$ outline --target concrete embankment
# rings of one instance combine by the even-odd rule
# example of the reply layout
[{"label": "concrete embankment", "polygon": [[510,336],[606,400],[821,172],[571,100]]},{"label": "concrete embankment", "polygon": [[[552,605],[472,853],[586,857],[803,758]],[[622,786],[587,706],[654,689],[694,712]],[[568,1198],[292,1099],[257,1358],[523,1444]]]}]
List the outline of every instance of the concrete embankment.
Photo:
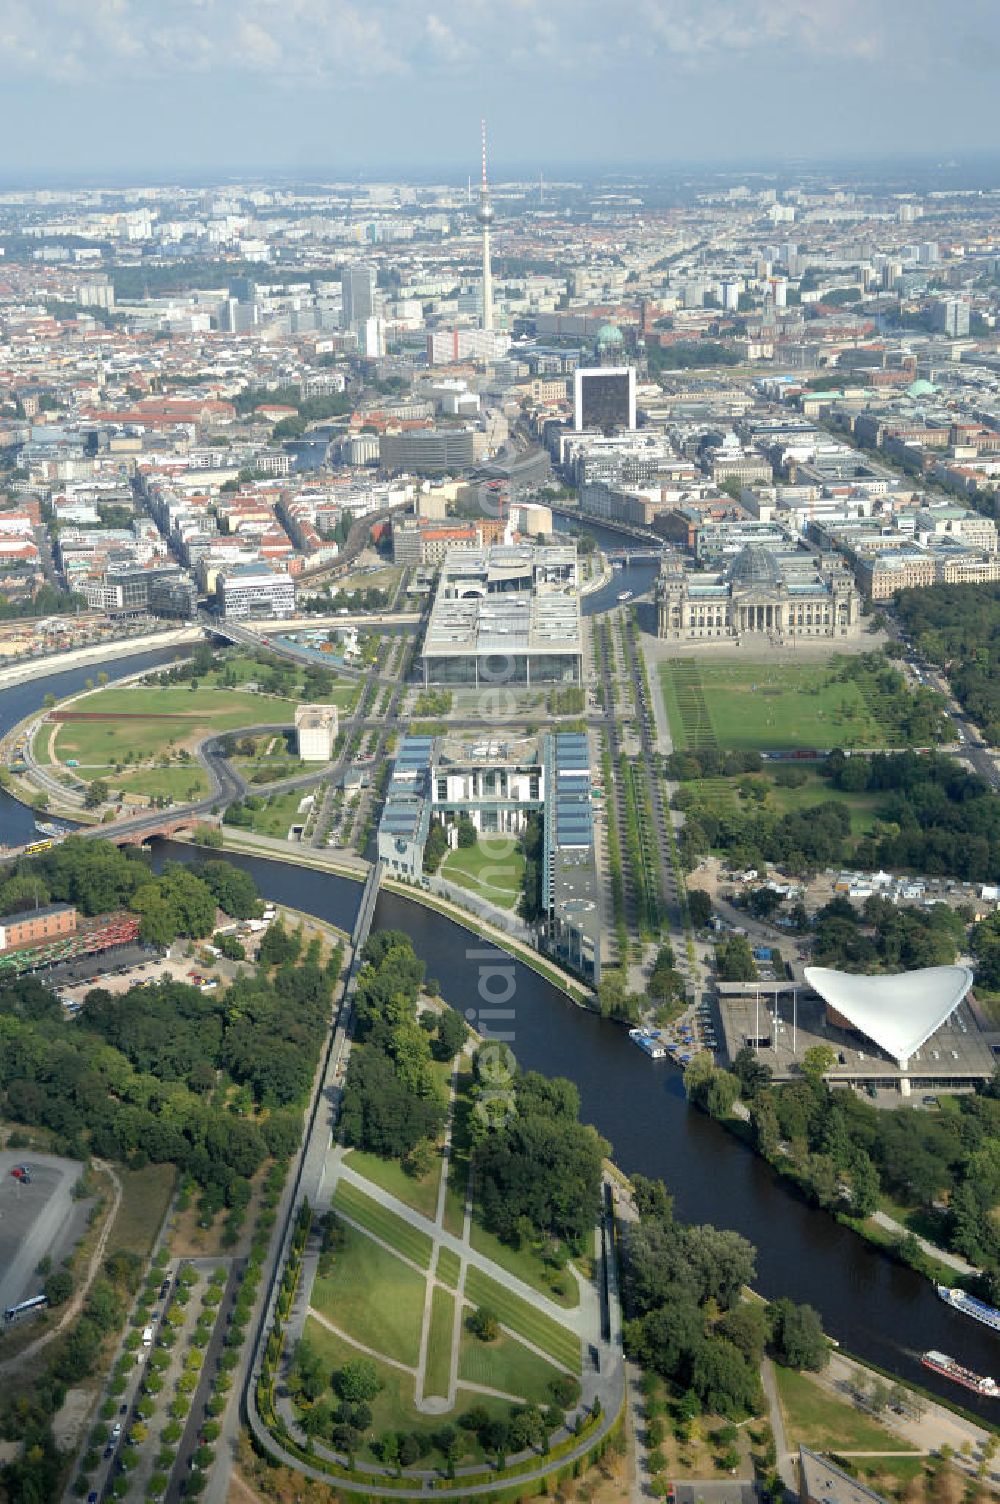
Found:
[{"label": "concrete embankment", "polygon": [[52,655],[46,655],[0,668],[0,691],[35,679],[90,664],[102,664],[162,648],[189,646],[201,640],[203,636],[202,630],[195,626],[126,639],[112,643],[106,641]]}]

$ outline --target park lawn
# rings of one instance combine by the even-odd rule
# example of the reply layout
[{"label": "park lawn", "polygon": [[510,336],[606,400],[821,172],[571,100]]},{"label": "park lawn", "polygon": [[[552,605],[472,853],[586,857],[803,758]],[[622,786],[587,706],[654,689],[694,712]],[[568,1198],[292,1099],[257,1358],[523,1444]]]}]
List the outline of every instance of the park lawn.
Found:
[{"label": "park lawn", "polygon": [[342,1180],[336,1187],[332,1203],[335,1210],[352,1219],[413,1263],[425,1270],[429,1268],[433,1244],[430,1235],[419,1230],[348,1182]]},{"label": "park lawn", "polygon": [[775,1364],[775,1375],[790,1445],[802,1444],[817,1451],[912,1451],[912,1444],[896,1436],[859,1409],[836,1398],[807,1375]]},{"label": "park lawn", "polygon": [[[182,765],[173,765],[167,768],[150,768],[124,772],[120,775],[108,770],[102,774],[112,790],[149,796],[164,795],[179,803],[207,794],[209,785],[203,768],[196,761]],[[97,770],[79,770],[83,776],[87,776],[87,771],[92,771],[97,777]]]},{"label": "park lawn", "polygon": [[175,1166],[161,1162],[135,1170],[119,1167],[115,1170],[122,1184],[122,1200],[108,1240],[106,1257],[122,1249],[137,1253],[145,1259],[151,1250],[173,1195],[176,1177]]},{"label": "park lawn", "polygon": [[461,1260],[458,1254],[448,1248],[439,1248],[436,1270],[437,1278],[444,1284],[453,1290],[457,1290],[461,1269]]},{"label": "park lawn", "polygon": [[451,1293],[436,1285],[432,1293],[431,1315],[427,1346],[424,1389],[425,1395],[447,1397],[451,1386],[451,1360],[455,1301]]},{"label": "park lawn", "polygon": [[[579,1292],[576,1279],[569,1269],[558,1271],[548,1269],[539,1254],[529,1247],[514,1249],[485,1228],[474,1214],[471,1225],[470,1240],[473,1249],[487,1256],[503,1269],[514,1275],[555,1303],[569,1310],[579,1306]],[[558,1281],[559,1290],[550,1282],[554,1278]]]},{"label": "park lawn", "polygon": [[117,764],[127,749],[140,759],[151,759],[169,749],[189,748],[212,732],[235,731],[254,724],[269,722],[292,724],[295,701],[243,691],[200,685],[194,690],[184,685],[136,685],[125,688],[107,688],[66,706],[68,713],[108,716],[107,720],[59,722],[55,742],[56,759],[77,758],[83,769]]},{"label": "park lawn", "polygon": [[466,1271],[465,1293],[468,1300],[478,1306],[484,1306],[494,1313],[502,1324],[549,1355],[574,1375],[579,1375],[581,1368],[581,1345],[577,1335],[547,1314],[539,1310],[471,1264]]},{"label": "park lawn", "polygon": [[366,1151],[351,1149],[345,1153],[344,1162],[352,1169],[415,1211],[431,1220],[435,1217],[442,1161],[438,1158],[428,1175],[418,1178],[407,1173],[396,1159],[386,1159]]},{"label": "park lawn", "polygon": [[459,1379],[467,1382],[483,1385],[529,1402],[545,1405],[553,1403],[551,1383],[564,1377],[562,1370],[533,1352],[516,1339],[503,1332],[491,1342],[483,1342],[472,1333],[463,1320],[459,1360]]},{"label": "park lawn", "polygon": [[256,833],[286,840],[292,825],[303,825],[308,817],[309,809],[300,812],[300,805],[310,790],[299,789],[276,794],[270,797],[262,809],[252,811],[252,830]]},{"label": "park lawn", "polygon": [[762,809],[781,815],[802,810],[824,802],[834,802],[845,805],[850,817],[850,835],[856,840],[863,838],[870,830],[884,796],[876,792],[845,792],[833,786],[817,771],[809,770],[805,782],[798,788],[789,788],[778,785],[769,773],[742,775],[685,781],[679,786],[697,802],[697,806],[719,817],[740,813],[752,813],[757,807],[754,802],[740,797],[739,784],[745,779],[767,790],[767,801]]},{"label": "park lawn", "polygon": [[830,682],[830,665],[721,661],[703,662],[684,658],[660,665],[661,682],[674,745],[679,750],[695,749],[709,739],[722,749],[789,750],[798,748],[875,747],[886,745],[885,732],[871,712],[858,685],[853,682]]},{"label": "park lawn", "polygon": [[[483,1405],[492,1418],[507,1418],[510,1406],[503,1400],[461,1389],[457,1392],[455,1409],[445,1416],[427,1417],[414,1409],[414,1377],[390,1364],[373,1359],[382,1386],[377,1396],[370,1402],[372,1425],[368,1435],[374,1439],[387,1431],[432,1434],[472,1405]],[[358,1349],[313,1318],[307,1318],[304,1335],[309,1344],[318,1352],[331,1372],[358,1356]],[[468,1464],[484,1461],[484,1455],[471,1434],[459,1429],[459,1436],[468,1448],[461,1461]],[[421,1459],[414,1466],[425,1470],[429,1465],[443,1467],[445,1460],[438,1452],[432,1452],[428,1458]],[[372,1460],[374,1455],[366,1445],[363,1452],[367,1460]],[[325,1398],[336,1404],[337,1396],[329,1394]]]},{"label": "park lawn", "polygon": [[414,1368],[418,1362],[425,1289],[424,1277],[350,1225],[344,1225],[344,1246],[335,1253],[332,1273],[327,1277],[316,1276],[310,1298],[311,1306],[360,1343]]},{"label": "park lawn", "polygon": [[768,806],[781,814],[798,811],[828,800],[840,803],[847,808],[851,821],[850,834],[858,840],[868,834],[885,797],[877,792],[846,792],[838,789],[817,773],[810,772],[807,781],[798,788],[783,788],[770,780]]},{"label": "park lawn", "polygon": [[500,907],[510,910],[515,907],[520,896],[525,860],[523,853],[513,845],[508,837],[497,838],[481,837],[475,846],[455,850],[448,854],[441,867],[441,875]]}]

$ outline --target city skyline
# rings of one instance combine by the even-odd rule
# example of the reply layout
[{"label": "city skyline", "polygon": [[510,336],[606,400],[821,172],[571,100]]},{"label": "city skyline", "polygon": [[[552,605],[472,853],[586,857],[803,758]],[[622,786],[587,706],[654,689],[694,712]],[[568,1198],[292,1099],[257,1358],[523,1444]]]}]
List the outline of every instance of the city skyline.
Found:
[{"label": "city skyline", "polygon": [[658,164],[761,155],[768,159],[968,152],[991,138],[989,79],[1000,63],[1000,15],[983,0],[960,0],[945,13],[929,0],[887,0],[877,9],[846,0],[820,8],[801,0],[734,5],[731,0],[634,0],[626,15],[588,0],[518,0],[505,8],[444,2],[417,18],[400,0],[375,0],[364,8],[344,0],[298,0],[279,9],[271,0],[176,0],[155,8],[140,0],[63,1],[47,15],[30,12],[17,0],[2,0],[7,77],[0,122],[18,142],[17,174],[169,174],[210,168],[222,172],[397,171],[431,161],[460,164],[480,116],[490,118],[496,172],[515,162],[554,170],[565,164]]}]

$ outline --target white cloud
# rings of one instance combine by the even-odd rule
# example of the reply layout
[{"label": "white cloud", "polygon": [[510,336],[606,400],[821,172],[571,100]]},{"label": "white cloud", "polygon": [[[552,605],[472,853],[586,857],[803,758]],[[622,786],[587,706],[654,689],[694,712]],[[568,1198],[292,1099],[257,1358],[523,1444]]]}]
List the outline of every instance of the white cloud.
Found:
[{"label": "white cloud", "polygon": [[410,73],[416,76],[465,72],[479,63],[494,73],[509,69],[513,98],[523,69],[586,70],[588,77],[625,65],[653,72],[671,65],[709,71],[722,59],[763,56],[788,62],[877,64],[919,70],[959,63],[975,35],[985,55],[1000,48],[1000,16],[994,0],[955,0],[946,8],[936,0],[722,0],[594,0],[437,0],[426,13],[411,0],[0,0],[0,29],[8,73],[51,78],[87,77],[96,84],[134,75],[155,77],[212,67],[219,75],[262,72],[288,84]]},{"label": "white cloud", "polygon": [[272,34],[256,21],[248,19],[242,19],[237,27],[234,45],[235,57],[238,62],[249,69],[270,71],[278,67],[281,62],[283,54],[281,45]]}]

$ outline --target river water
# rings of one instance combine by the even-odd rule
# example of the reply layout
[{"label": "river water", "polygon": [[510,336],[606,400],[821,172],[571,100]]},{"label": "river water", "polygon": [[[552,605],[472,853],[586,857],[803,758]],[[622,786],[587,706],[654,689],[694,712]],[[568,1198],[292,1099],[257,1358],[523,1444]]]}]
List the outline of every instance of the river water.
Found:
[{"label": "river water", "polygon": [[[851,1352],[901,1376],[918,1381],[996,1421],[1000,1406],[954,1388],[919,1366],[919,1352],[933,1346],[981,1373],[1000,1373],[1000,1338],[939,1302],[930,1283],[895,1263],[792,1194],[763,1161],[719,1125],[686,1105],[679,1072],[668,1062],[652,1062],[632,1045],[622,1029],[576,1007],[544,979],[448,919],[396,894],[382,893],[376,907],[375,927],[406,930],[446,999],[486,1029],[507,1032],[522,1067],[573,1079],[581,1093],[582,1115],[609,1140],[620,1168],[664,1179],[682,1219],[734,1228],[757,1246],[758,1289],[768,1298],[783,1294],[817,1307],[827,1331]],[[360,898],[360,886],[346,879],[280,861],[234,855],[229,859],[252,872],[263,895],[351,929]],[[0,731],[8,728],[42,704],[45,693],[69,694],[98,671],[94,666],[49,677],[0,693]],[[0,791],[0,839],[10,843],[23,839],[32,826],[32,814]],[[183,845],[158,842],[154,860],[197,860],[200,853]],[[110,673],[129,673],[171,658],[164,651],[104,668]]]}]

